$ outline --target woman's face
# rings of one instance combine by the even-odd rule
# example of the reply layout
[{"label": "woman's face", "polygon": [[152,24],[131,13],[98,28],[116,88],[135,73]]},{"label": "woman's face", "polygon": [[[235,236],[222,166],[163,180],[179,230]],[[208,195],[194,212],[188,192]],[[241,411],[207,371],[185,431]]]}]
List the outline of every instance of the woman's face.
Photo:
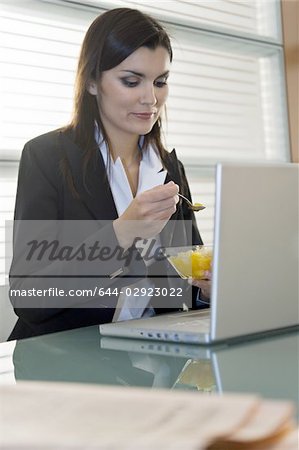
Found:
[{"label": "woman's face", "polygon": [[122,62],[122,63],[110,70],[104,71],[98,85],[94,85],[94,91],[92,92],[90,87],[90,92],[97,96],[100,114],[102,122],[109,137],[128,134],[137,136],[149,133],[161,113],[162,108],[166,101],[168,94],[167,80],[170,67],[170,60],[169,55],[166,49],[162,47],[158,47],[154,50],[144,47],[140,47]]}]

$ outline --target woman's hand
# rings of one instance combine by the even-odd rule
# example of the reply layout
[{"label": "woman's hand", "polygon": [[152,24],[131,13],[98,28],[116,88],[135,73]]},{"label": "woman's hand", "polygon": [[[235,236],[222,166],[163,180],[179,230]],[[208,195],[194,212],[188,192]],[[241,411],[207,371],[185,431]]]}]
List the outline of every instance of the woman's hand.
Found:
[{"label": "woman's hand", "polygon": [[193,279],[189,281],[189,283],[201,289],[200,298],[202,300],[208,302],[210,301],[211,287],[211,280],[205,280],[207,279],[199,280]]},{"label": "woman's hand", "polygon": [[113,222],[114,229],[118,240],[121,246],[125,248],[130,247],[136,238],[148,239],[153,237],[160,233],[170,218],[176,210],[176,205],[179,200],[178,194],[179,188],[172,180],[165,185],[158,186],[138,194],[133,200],[121,216]]}]

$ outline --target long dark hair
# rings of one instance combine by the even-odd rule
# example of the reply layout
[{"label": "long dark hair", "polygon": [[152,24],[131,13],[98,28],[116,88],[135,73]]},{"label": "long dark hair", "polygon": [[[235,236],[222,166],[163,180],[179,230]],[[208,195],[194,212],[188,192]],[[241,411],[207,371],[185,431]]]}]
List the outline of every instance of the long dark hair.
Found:
[{"label": "long dark hair", "polygon": [[[154,19],[138,10],[127,8],[116,8],[103,13],[95,19],[87,31],[81,49],[78,65],[75,88],[74,109],[72,121],[66,128],[74,132],[76,142],[84,151],[84,171],[96,152],[96,144],[94,136],[95,121],[96,121],[109,148],[109,139],[100,118],[96,97],[88,92],[87,88],[90,81],[99,81],[103,71],[109,70],[118,65],[136,50],[143,46],[154,49],[162,45],[168,52],[172,62],[172,50],[169,36],[163,27]],[[163,162],[166,152],[161,139],[161,119],[159,118],[154,125],[151,131],[144,137],[144,147],[150,143],[155,146]]]}]

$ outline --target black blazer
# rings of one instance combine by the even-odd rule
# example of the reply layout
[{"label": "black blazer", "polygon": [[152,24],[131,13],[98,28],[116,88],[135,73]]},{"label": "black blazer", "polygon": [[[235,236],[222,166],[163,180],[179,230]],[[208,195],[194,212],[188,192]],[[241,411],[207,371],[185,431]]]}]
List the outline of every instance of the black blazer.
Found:
[{"label": "black blazer", "polygon": [[[86,220],[107,221],[101,229],[101,240],[112,248],[118,245],[112,223],[118,216],[110,188],[105,177],[106,169],[100,152],[96,152],[94,162],[87,167],[86,176],[83,178],[83,152],[74,141],[72,133],[61,130],[55,130],[29,141],[24,147],[20,162],[14,220],[19,221],[39,220],[46,221]],[[99,307],[99,298],[93,298],[80,309],[81,299],[72,298],[72,302],[77,301],[76,309],[72,305],[64,302],[62,307],[51,308],[43,304],[34,308],[28,307],[22,309],[22,303],[11,296],[15,311],[19,318],[9,339],[16,339],[108,322],[112,320],[115,304],[104,308]],[[163,246],[186,245],[202,243],[196,224],[194,213],[183,203],[179,203],[167,227],[160,235]],[[129,283],[124,281],[124,277],[144,277],[149,275],[143,260],[136,257],[127,265],[114,258],[105,267],[108,276],[100,281],[106,287]],[[167,172],[165,183],[172,180],[179,185],[181,193],[191,199],[188,183],[182,163],[177,159],[175,149],[167,155],[165,164]],[[31,288],[30,279],[14,277],[18,272],[20,234],[19,227],[14,228],[14,256],[11,269],[10,288]],[[76,197],[71,191],[69,183],[62,174],[61,169],[62,160],[69,167],[72,181],[78,194]],[[192,235],[191,242],[184,227],[185,220],[192,224]],[[78,287],[82,285],[79,278],[74,277],[72,281]],[[121,277],[114,277],[110,275],[121,272]],[[132,254],[139,255],[135,248]]]}]

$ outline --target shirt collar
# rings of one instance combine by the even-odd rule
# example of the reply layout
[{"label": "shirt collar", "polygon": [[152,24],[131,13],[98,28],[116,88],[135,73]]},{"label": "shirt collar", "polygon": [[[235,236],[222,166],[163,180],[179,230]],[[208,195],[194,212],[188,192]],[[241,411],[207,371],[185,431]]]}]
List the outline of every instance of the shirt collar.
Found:
[{"label": "shirt collar", "polygon": [[[139,138],[138,145],[142,153],[142,157],[141,161],[142,165],[148,168],[157,173],[164,169],[160,157],[152,144],[149,144],[146,148],[142,149],[144,142],[145,136],[141,135]],[[114,162],[110,156],[107,144],[105,141],[97,123],[95,125],[95,139],[97,143],[103,157],[106,168],[110,157],[111,165],[115,164],[120,158],[117,158]]]}]

